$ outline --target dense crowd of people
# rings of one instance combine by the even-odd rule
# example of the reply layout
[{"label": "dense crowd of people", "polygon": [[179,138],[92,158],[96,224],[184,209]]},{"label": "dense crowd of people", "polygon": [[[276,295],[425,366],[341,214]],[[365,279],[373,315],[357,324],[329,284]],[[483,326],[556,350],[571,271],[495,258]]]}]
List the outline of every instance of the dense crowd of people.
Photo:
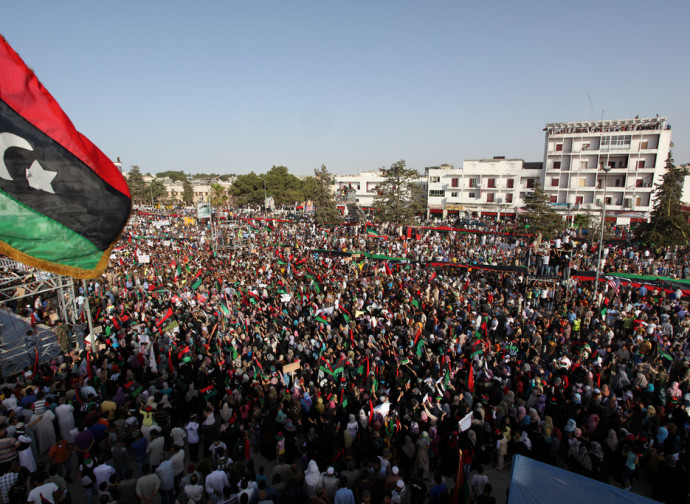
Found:
[{"label": "dense crowd of people", "polygon": [[[60,358],[34,367],[29,351],[24,373],[4,379],[0,412],[0,488],[4,502],[66,503],[73,497],[88,502],[195,503],[387,503],[496,502],[485,469],[505,470],[516,453],[630,489],[640,477],[648,478],[654,499],[684,503],[688,492],[688,434],[690,427],[690,363],[688,291],[655,287],[644,283],[601,281],[595,294],[592,283],[571,275],[574,270],[596,270],[600,250],[570,232],[537,243],[534,236],[423,223],[409,231],[404,226],[366,223],[321,228],[309,221],[241,220],[192,224],[181,216],[139,214],[131,218],[104,278],[87,283],[76,303],[84,321],[87,309],[97,329],[85,338],[66,323],[57,324]],[[617,240],[602,249],[600,271],[690,278],[690,247],[660,250]],[[10,305],[11,309],[44,319],[45,302]]]}]

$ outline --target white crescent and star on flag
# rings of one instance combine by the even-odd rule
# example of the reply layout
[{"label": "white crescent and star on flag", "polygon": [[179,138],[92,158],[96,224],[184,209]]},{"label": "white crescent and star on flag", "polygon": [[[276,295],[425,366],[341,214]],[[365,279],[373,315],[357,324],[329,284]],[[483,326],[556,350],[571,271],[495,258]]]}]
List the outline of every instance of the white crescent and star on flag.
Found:
[{"label": "white crescent and star on flag", "polygon": [[[41,164],[35,159],[27,170],[26,168],[26,177],[29,187],[49,193],[56,194],[51,184],[57,173],[56,172],[45,170]],[[18,148],[30,151],[34,149],[27,140],[15,134],[5,132],[0,134],[0,178],[11,181],[14,180],[6,166],[4,160],[5,153],[10,148]]]}]

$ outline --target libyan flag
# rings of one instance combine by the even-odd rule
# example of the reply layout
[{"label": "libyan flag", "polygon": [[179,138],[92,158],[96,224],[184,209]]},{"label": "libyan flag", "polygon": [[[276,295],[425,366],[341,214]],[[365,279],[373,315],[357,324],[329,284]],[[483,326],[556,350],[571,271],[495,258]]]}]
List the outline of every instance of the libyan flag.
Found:
[{"label": "libyan flag", "polygon": [[0,164],[0,252],[20,262],[59,274],[80,278],[95,278],[105,270],[113,246],[126,222],[131,209],[131,197],[126,181],[117,168],[102,152],[77,130],[55,100],[7,42],[0,35]]}]

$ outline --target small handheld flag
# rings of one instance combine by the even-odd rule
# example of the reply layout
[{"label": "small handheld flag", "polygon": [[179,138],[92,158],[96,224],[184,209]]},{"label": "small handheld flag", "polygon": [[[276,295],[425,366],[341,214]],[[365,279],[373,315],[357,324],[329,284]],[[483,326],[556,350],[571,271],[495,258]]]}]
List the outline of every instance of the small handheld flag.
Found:
[{"label": "small handheld flag", "polygon": [[20,262],[52,272],[77,278],[95,278],[105,270],[112,248],[127,220],[131,207],[131,197],[126,181],[115,165],[102,152],[77,130],[55,100],[7,42],[0,36],[0,172],[0,252]]}]

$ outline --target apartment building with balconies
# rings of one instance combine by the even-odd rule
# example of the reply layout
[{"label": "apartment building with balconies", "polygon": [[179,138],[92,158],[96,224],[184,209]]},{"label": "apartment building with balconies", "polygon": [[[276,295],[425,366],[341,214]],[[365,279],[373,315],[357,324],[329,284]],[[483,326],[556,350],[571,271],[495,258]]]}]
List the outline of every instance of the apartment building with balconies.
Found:
[{"label": "apartment building with balconies", "polygon": [[458,215],[472,215],[501,218],[506,217],[514,217],[524,202],[524,194],[542,179],[542,163],[526,163],[521,159],[507,159],[501,156],[488,159],[464,160],[461,168],[456,168],[452,165],[446,164],[425,169],[428,185],[428,211],[430,216],[452,217]]},{"label": "apartment building with balconies", "polygon": [[555,208],[569,219],[575,214],[585,212],[601,212],[605,200],[607,220],[620,224],[647,221],[653,206],[653,191],[656,183],[660,183],[665,171],[666,160],[671,146],[671,129],[665,116],[645,119],[607,120],[584,122],[552,123],[546,125],[545,134],[543,186]]}]

